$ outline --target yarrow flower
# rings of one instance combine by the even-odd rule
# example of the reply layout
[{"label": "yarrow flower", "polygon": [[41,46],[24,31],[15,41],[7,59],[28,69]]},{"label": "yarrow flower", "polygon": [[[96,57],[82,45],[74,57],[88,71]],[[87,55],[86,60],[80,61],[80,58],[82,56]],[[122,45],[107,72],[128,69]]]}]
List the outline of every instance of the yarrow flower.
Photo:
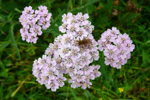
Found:
[{"label": "yarrow flower", "polygon": [[100,39],[98,40],[99,48],[100,51],[104,51],[105,60],[105,64],[115,68],[120,69],[122,64],[123,65],[126,64],[128,59],[130,58],[132,50],[133,51],[135,47],[135,46],[136,45],[132,44],[132,40],[130,39],[129,35],[125,34],[127,33],[121,34],[120,32],[116,27],[112,27],[112,29],[109,29],[103,33],[102,34]]},{"label": "yarrow flower", "polygon": [[[55,38],[54,43],[50,43],[48,48],[45,50],[45,54],[40,58],[34,61],[33,66],[33,74],[37,79],[37,80],[41,85],[45,85],[47,89],[52,89],[50,90],[55,91],[60,87],[64,86],[64,82],[67,78],[69,83],[71,83],[71,87],[74,88],[80,87],[83,89],[90,88],[92,84],[89,80],[93,80],[101,75],[101,73],[97,70],[101,69],[99,65],[91,65],[92,62],[99,59],[98,43],[95,40],[92,34],[91,34],[94,27],[87,19],[89,18],[88,14],[85,14],[79,13],[76,15],[71,14],[73,13],[67,13],[69,14],[65,14],[61,17],[63,17],[62,21],[63,23],[59,28],[59,29],[62,33],[66,33]],[[69,77],[65,78],[63,74],[68,74]]]},{"label": "yarrow flower", "polygon": [[42,34],[41,28],[42,29],[46,30],[50,25],[50,20],[52,15],[50,12],[49,14],[46,6],[40,6],[39,5],[38,10],[33,10],[31,6],[27,7],[25,7],[23,12],[22,13],[22,14],[19,19],[19,20],[21,23],[23,27],[23,28],[20,29],[20,33],[21,33],[22,40],[26,40],[28,43],[31,42],[36,43],[38,38],[37,36],[39,35],[43,35]]},{"label": "yarrow flower", "polygon": [[89,17],[89,16],[88,14],[84,14],[84,16],[81,12],[76,15],[73,15],[73,14],[69,12],[68,14],[64,14],[62,17],[64,18],[62,20],[63,24],[59,27],[59,31],[62,31],[60,32],[65,33],[73,35],[79,38],[83,38],[83,37],[88,35],[86,34],[91,34],[94,28],[94,26],[90,24],[92,23],[86,19],[90,18]]}]

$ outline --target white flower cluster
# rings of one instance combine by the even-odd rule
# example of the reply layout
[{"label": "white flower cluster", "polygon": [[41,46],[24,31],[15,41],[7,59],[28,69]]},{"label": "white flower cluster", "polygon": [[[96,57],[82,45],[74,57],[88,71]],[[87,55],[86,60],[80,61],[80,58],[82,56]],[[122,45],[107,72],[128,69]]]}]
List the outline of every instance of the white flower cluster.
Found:
[{"label": "white flower cluster", "polygon": [[66,34],[58,36],[59,37],[55,38],[54,43],[50,43],[48,48],[46,49],[45,53],[42,58],[38,58],[40,59],[34,61],[33,68],[33,74],[37,79],[37,81],[41,84],[45,84],[45,85],[47,89],[51,89],[52,91],[56,91],[58,88],[63,86],[66,79],[63,75],[67,73],[70,78],[67,82],[71,83],[71,87],[74,88],[80,87],[83,89],[90,88],[91,84],[90,79],[94,80],[95,78],[100,76],[102,74],[98,71],[100,67],[99,65],[90,65],[93,61],[94,60],[98,60],[99,58],[98,44],[91,33],[94,27],[93,25],[92,27],[91,23],[87,20],[89,16],[86,14],[82,15],[82,13],[78,13],[76,16],[71,13],[66,14],[63,15],[63,25],[59,27],[60,31],[64,33],[66,32]]},{"label": "white flower cluster", "polygon": [[110,65],[112,67],[119,69],[122,67],[120,66],[126,64],[128,59],[130,59],[131,53],[134,50],[135,46],[136,45],[132,44],[132,40],[130,39],[129,35],[128,35],[125,33],[122,35],[119,30],[115,27],[112,27],[112,29],[108,29],[103,33],[102,33],[101,37],[98,41],[99,46],[99,50],[102,51],[104,50],[105,59],[105,63],[106,65]]},{"label": "white flower cluster", "polygon": [[23,12],[22,13],[22,14],[19,19],[19,20],[21,23],[23,27],[23,28],[20,29],[21,37],[22,35],[22,40],[26,40],[27,42],[31,42],[36,43],[38,38],[37,36],[39,35],[43,35],[42,34],[41,28],[42,29],[46,30],[50,25],[50,20],[52,15],[50,12],[49,14],[46,6],[40,6],[39,5],[38,10],[33,10],[31,6],[27,7],[25,7]]}]

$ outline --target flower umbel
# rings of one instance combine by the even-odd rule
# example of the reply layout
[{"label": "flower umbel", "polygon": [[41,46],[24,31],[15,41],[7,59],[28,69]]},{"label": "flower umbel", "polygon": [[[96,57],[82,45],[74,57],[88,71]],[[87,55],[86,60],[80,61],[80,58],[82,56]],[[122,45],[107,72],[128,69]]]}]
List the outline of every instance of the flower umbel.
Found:
[{"label": "flower umbel", "polygon": [[98,44],[91,33],[94,27],[87,19],[88,19],[88,14],[83,15],[82,13],[78,13],[77,15],[73,15],[72,13],[67,13],[69,14],[64,14],[62,19],[63,23],[59,28],[59,29],[62,33],[66,33],[55,38],[54,43],[50,43],[48,48],[46,49],[45,54],[42,58],[38,58],[40,59],[34,61],[33,68],[33,74],[37,79],[38,82],[45,85],[47,89],[52,89],[50,90],[55,91],[60,87],[64,86],[64,81],[67,79],[62,75],[67,74],[68,74],[68,82],[71,83],[71,87],[74,88],[80,87],[83,89],[90,88],[92,84],[90,81],[91,79],[93,80],[101,75],[101,73],[97,70],[101,69],[99,65],[91,65],[92,62],[99,59]]},{"label": "flower umbel", "polygon": [[125,33],[122,35],[118,29],[114,27],[111,28],[113,29],[109,29],[103,33],[102,33],[101,37],[98,41],[99,46],[99,50],[102,51],[104,50],[105,59],[105,63],[106,65],[110,65],[112,67],[119,69],[121,68],[121,65],[123,65],[127,63],[127,61],[130,57],[132,51],[134,50],[135,46],[136,45],[132,44],[132,40],[130,39],[129,35],[128,35]]},{"label": "flower umbel", "polygon": [[25,7],[23,12],[22,13],[22,14],[19,19],[19,20],[21,23],[23,27],[23,28],[20,29],[21,37],[22,35],[22,40],[26,40],[29,44],[29,42],[33,42],[35,44],[37,41],[38,37],[36,36],[41,35],[42,35],[42,33],[41,29],[42,29],[46,30],[50,25],[50,20],[52,15],[50,12],[49,14],[46,6],[41,6],[37,7],[40,9],[36,10],[33,10],[31,6],[28,7]]}]

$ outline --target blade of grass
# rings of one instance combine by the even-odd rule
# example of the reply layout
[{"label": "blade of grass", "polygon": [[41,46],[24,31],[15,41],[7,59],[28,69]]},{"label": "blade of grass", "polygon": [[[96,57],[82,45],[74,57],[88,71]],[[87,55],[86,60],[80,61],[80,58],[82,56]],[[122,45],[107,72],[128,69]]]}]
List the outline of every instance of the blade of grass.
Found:
[{"label": "blade of grass", "polygon": [[0,60],[4,49],[10,44],[10,41],[5,41],[7,42],[2,42],[0,45]]},{"label": "blade of grass", "polygon": [[72,9],[73,7],[72,0],[69,0],[68,4],[68,8],[67,9],[69,9],[69,8]]},{"label": "blade of grass", "polygon": [[19,86],[11,95],[11,97],[14,97],[15,95],[19,90],[22,86],[25,81],[25,80],[21,82]]},{"label": "blade of grass", "polygon": [[1,51],[7,47],[9,45],[10,41],[6,41],[4,42],[0,42],[1,43],[0,46],[0,51]]},{"label": "blade of grass", "polygon": [[91,1],[82,6],[81,6],[77,8],[71,9],[70,12],[77,10],[80,10],[86,7],[95,3],[99,2],[101,0],[91,0]]},{"label": "blade of grass", "polygon": [[59,14],[57,15],[53,21],[53,23],[56,23],[59,18],[61,18],[62,14],[66,11],[59,8],[58,11]]},{"label": "blade of grass", "polygon": [[72,88],[70,88],[70,90],[75,100],[77,100],[77,97]]},{"label": "blade of grass", "polygon": [[3,85],[1,85],[0,90],[0,99],[3,100]]},{"label": "blade of grass", "polygon": [[21,58],[20,54],[19,49],[14,36],[14,32],[13,32],[15,24],[12,24],[10,27],[10,40],[12,45],[15,49],[18,57],[19,57],[19,60]]}]

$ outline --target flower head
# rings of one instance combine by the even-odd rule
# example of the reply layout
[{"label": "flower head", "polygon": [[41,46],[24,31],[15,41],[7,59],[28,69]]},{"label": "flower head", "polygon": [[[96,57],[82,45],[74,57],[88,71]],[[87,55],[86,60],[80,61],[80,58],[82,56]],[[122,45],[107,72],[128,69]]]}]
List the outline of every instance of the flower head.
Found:
[{"label": "flower head", "polygon": [[[93,80],[101,75],[102,74],[98,71],[100,67],[100,66],[91,65],[92,62],[99,59],[98,44],[95,40],[92,34],[91,34],[94,27],[87,19],[89,18],[88,14],[85,14],[79,13],[76,15],[71,14],[73,13],[67,13],[69,14],[65,14],[61,17],[63,17],[62,21],[63,23],[59,28],[59,29],[62,33],[66,33],[55,38],[54,43],[50,43],[48,48],[45,51],[45,55],[43,55],[41,59],[40,57],[39,59],[34,61],[33,66],[33,74],[37,79],[38,82],[45,85],[47,89],[52,89],[50,90],[55,91],[60,87],[64,86],[64,81],[66,81],[66,78],[62,75],[67,74],[68,74],[69,78],[68,82],[71,83],[71,87],[74,88],[80,87],[83,89],[90,88],[92,84],[89,80]],[[42,17],[39,21],[38,25],[41,25],[44,20]],[[43,9],[43,11],[39,11],[42,13],[40,14],[44,13],[45,8],[41,7],[38,9]],[[31,29],[32,32],[38,31],[35,26],[35,28]],[[24,30],[24,33],[26,33],[26,30]]]},{"label": "flower head", "polygon": [[106,29],[108,30],[104,32],[101,36],[102,36],[98,41],[99,46],[99,50],[102,51],[104,50],[105,59],[105,63],[106,65],[110,65],[112,67],[119,69],[121,68],[121,65],[123,65],[127,63],[127,59],[129,59],[132,51],[134,50],[135,46],[136,45],[132,44],[132,41],[126,33],[122,34],[120,32],[116,27],[112,27],[112,29]]},{"label": "flower head", "polygon": [[21,34],[22,38],[22,40],[26,40],[28,42],[33,42],[35,44],[37,41],[38,37],[36,36],[41,35],[42,35],[42,33],[41,29],[47,29],[50,25],[50,20],[52,15],[50,12],[49,14],[46,6],[41,6],[37,7],[40,9],[36,10],[33,10],[31,6],[28,7],[25,7],[23,12],[22,13],[22,14],[19,19],[19,20],[21,23],[23,27],[23,28],[20,29]]}]

